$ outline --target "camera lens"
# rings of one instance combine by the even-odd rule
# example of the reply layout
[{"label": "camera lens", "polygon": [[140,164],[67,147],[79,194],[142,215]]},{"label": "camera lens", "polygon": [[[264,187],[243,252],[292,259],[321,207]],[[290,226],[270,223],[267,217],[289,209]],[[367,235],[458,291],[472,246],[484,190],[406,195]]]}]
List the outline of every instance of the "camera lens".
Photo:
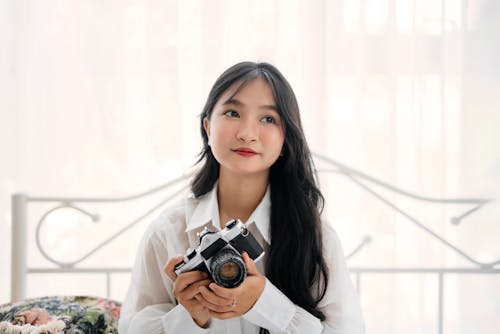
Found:
[{"label": "camera lens", "polygon": [[240,271],[238,266],[233,262],[226,262],[220,266],[219,276],[223,279],[226,280],[232,280],[239,276],[240,275]]},{"label": "camera lens", "polygon": [[240,255],[232,249],[224,248],[213,256],[211,264],[211,276],[218,285],[228,288],[233,288],[238,286],[242,283],[246,276],[246,268]]}]

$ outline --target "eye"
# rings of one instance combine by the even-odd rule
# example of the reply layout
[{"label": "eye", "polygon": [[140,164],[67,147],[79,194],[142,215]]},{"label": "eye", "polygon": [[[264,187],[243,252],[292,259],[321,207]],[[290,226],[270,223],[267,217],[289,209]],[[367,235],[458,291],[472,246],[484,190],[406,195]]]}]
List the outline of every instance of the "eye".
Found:
[{"label": "eye", "polygon": [[266,116],[261,119],[261,122],[266,123],[275,124],[276,122],[275,118],[271,116]]},{"label": "eye", "polygon": [[239,115],[237,111],[233,110],[228,110],[223,113],[223,115],[233,118],[239,117]]}]

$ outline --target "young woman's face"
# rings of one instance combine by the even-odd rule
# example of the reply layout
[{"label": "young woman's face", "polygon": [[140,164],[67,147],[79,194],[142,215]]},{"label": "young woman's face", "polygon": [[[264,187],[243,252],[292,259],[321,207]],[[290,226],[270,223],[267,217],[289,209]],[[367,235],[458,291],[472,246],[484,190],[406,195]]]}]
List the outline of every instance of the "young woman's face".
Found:
[{"label": "young woman's face", "polygon": [[232,173],[245,174],[268,173],[271,166],[278,158],[282,149],[285,136],[280,117],[276,109],[276,105],[272,91],[268,83],[263,78],[256,78],[249,82],[241,88],[237,94],[232,96],[241,83],[237,82],[221,95],[214,107],[210,119],[204,119],[204,127],[208,137],[212,153],[220,164],[220,168]]}]

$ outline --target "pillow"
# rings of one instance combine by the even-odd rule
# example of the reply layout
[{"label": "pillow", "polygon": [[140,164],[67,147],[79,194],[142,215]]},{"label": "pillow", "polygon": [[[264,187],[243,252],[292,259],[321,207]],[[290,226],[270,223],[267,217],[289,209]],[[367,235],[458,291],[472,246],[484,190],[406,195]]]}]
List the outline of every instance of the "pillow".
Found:
[{"label": "pillow", "polygon": [[121,307],[121,303],[113,300],[103,298],[86,296],[55,296],[51,297],[43,297],[25,300],[0,306],[0,334],[97,334],[105,334],[118,333],[118,321]]}]

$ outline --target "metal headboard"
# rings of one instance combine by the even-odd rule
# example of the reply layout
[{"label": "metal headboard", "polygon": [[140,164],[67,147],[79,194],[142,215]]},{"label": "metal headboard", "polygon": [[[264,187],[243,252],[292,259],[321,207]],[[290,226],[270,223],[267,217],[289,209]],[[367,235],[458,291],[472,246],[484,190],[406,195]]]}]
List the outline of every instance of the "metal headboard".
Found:
[{"label": "metal headboard", "polygon": [[[192,172],[151,189],[131,196],[108,198],[34,197],[20,193],[12,195],[12,263],[11,296],[12,301],[20,300],[26,297],[26,275],[34,273],[105,273],[107,278],[107,292],[109,297],[110,287],[110,274],[115,273],[125,273],[130,272],[130,268],[78,268],[77,265],[114,240],[156,210],[177,196],[186,189],[187,185],[169,195],[145,213],[130,222],[110,237],[76,260],[67,262],[57,261],[44,249],[39,236],[41,227],[48,216],[55,211],[64,208],[71,208],[89,217],[94,221],[98,221],[100,216],[89,212],[78,206],[82,203],[104,203],[132,201],[161,191],[165,191],[191,178]],[[395,193],[420,201],[442,204],[454,204],[473,205],[473,207],[460,215],[451,218],[451,223],[458,225],[462,219],[475,213],[485,205],[495,200],[487,198],[435,198],[423,196],[401,189],[321,154],[313,153],[316,162],[320,161],[329,167],[325,169],[317,169],[321,173],[337,173],[344,176],[380,201],[406,218],[410,222],[423,230],[426,234],[471,263],[472,267],[448,268],[437,268],[415,267],[411,268],[383,267],[351,267],[350,271],[355,275],[357,291],[361,293],[361,277],[365,274],[390,273],[395,274],[405,273],[420,274],[427,273],[436,274],[438,281],[438,333],[443,334],[443,324],[444,304],[443,299],[444,275],[449,273],[460,274],[500,274],[500,259],[490,262],[482,262],[468,254],[458,246],[450,242],[427,226],[422,222],[374,190],[370,185],[375,185]],[[27,263],[27,215],[28,205],[33,202],[56,203],[56,206],[45,212],[38,221],[36,232],[37,247],[42,255],[49,261],[57,266],[57,268],[28,268]],[[357,254],[371,242],[373,236],[365,236],[359,245],[346,255],[347,260]]]}]

